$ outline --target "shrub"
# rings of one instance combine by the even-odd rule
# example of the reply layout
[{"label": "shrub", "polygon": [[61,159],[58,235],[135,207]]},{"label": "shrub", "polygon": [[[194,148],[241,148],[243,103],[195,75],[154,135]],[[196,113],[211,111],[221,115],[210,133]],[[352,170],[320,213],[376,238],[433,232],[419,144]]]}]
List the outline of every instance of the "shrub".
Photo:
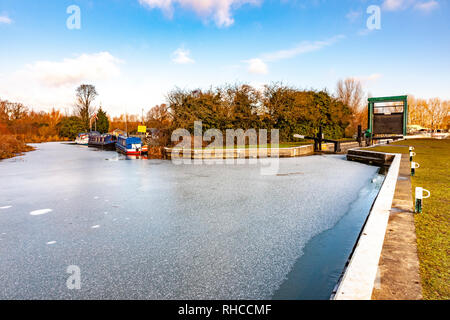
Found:
[{"label": "shrub", "polygon": [[29,146],[22,140],[13,135],[0,135],[0,159],[4,159],[13,157],[22,153],[23,152],[34,150],[34,148],[30,146]]}]

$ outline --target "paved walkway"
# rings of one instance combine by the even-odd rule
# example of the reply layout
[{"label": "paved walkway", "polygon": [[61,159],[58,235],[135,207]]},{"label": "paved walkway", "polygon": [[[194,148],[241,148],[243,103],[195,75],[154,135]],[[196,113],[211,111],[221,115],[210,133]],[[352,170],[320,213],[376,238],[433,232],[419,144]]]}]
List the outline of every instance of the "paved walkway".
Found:
[{"label": "paved walkway", "polygon": [[420,281],[419,266],[414,219],[414,206],[412,196],[409,155],[402,155],[400,170],[389,220],[379,265],[378,275],[373,292],[372,299],[377,300],[418,300],[422,299],[422,290]]}]

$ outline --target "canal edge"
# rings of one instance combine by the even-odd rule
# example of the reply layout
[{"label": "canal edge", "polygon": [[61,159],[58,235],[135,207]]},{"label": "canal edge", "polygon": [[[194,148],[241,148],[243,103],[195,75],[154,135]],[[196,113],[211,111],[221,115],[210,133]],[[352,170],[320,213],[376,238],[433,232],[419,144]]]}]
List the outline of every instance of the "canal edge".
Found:
[{"label": "canal edge", "polygon": [[393,158],[384,182],[370,212],[367,220],[355,247],[347,267],[332,299],[337,300],[371,300],[374,287],[378,272],[378,267],[382,251],[391,210],[400,169],[401,158],[401,154],[391,154],[368,151],[364,151],[369,154],[385,157],[389,156]]}]

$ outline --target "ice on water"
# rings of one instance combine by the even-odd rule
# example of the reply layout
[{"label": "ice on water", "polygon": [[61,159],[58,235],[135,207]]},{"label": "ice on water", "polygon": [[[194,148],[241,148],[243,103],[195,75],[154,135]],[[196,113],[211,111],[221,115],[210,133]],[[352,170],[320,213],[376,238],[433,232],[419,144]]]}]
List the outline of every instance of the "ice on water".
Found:
[{"label": "ice on water", "polygon": [[[30,232],[5,248],[2,254],[11,256],[7,263],[0,259],[0,271],[9,270],[9,280],[3,281],[4,292],[26,297],[32,294],[29,290],[20,294],[20,279],[36,278],[36,296],[40,298],[38,288],[46,286],[58,288],[61,275],[52,270],[63,270],[66,261],[83,266],[85,295],[80,298],[210,299],[269,299],[284,280],[296,261],[302,254],[303,247],[314,236],[334,226],[347,211],[361,189],[371,183],[377,168],[347,161],[341,156],[319,156],[280,160],[279,175],[264,176],[257,165],[176,165],[163,161],[105,161],[114,154],[56,144],[43,144],[38,151],[26,155],[23,163],[10,162],[0,166],[0,175],[15,175],[7,189],[2,190],[6,199],[12,199],[15,212],[30,212],[27,204],[35,202],[42,207],[50,207],[59,214],[45,222],[45,230],[36,219],[21,220]],[[19,265],[22,259],[28,263],[27,269],[46,268],[55,272],[54,279],[48,275],[45,284]],[[50,253],[39,246],[47,241],[34,241],[38,237],[59,239],[61,251]],[[17,216],[2,215],[0,221],[5,232],[15,229]],[[103,228],[101,233],[86,231],[100,224]],[[109,203],[94,200],[94,196],[114,199]],[[64,287],[61,292],[52,291],[55,296],[60,297],[68,294]],[[19,201],[24,193],[30,195],[27,202]],[[52,155],[44,164],[39,158],[46,158],[46,153]],[[27,259],[27,255],[40,258]],[[20,251],[23,256],[14,256]],[[12,268],[17,261],[17,269]]]},{"label": "ice on water", "polygon": [[51,210],[53,209],[38,209],[40,210],[35,210],[30,212],[30,215],[34,216],[46,214],[53,211]]}]

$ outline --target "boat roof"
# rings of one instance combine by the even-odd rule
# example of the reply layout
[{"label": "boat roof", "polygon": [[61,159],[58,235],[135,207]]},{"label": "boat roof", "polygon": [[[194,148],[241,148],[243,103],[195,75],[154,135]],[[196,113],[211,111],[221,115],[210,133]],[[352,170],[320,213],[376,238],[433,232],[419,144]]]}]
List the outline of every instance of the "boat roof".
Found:
[{"label": "boat roof", "polygon": [[137,141],[141,142],[141,138],[139,137],[127,137],[120,135],[119,138],[124,139],[128,140],[126,141],[137,142]]}]

